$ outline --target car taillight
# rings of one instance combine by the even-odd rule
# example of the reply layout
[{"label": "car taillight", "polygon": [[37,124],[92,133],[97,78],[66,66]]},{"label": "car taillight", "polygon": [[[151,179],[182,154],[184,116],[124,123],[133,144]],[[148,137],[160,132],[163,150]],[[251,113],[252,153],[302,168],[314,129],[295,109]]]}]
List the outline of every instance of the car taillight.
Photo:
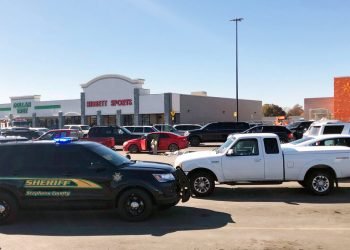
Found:
[{"label": "car taillight", "polygon": [[293,138],[294,140],[294,136],[293,133],[289,133],[288,135],[288,139],[292,140]]}]

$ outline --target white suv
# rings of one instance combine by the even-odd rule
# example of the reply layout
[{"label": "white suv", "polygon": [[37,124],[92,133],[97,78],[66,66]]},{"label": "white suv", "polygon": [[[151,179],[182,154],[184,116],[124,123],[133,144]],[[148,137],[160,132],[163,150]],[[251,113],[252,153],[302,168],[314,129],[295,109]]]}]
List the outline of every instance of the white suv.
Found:
[{"label": "white suv", "polygon": [[304,134],[303,137],[324,135],[327,134],[350,134],[350,123],[346,123],[334,120],[328,120],[330,121],[326,121],[316,122],[312,123],[309,128]]}]

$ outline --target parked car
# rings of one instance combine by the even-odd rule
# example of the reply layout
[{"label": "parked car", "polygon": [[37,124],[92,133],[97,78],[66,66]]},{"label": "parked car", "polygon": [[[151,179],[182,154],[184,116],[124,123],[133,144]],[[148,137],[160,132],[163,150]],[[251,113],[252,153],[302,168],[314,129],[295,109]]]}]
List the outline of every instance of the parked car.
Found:
[{"label": "parked car", "polygon": [[151,126],[122,126],[127,129],[132,133],[134,133],[143,134],[141,135],[154,132],[158,132],[158,131],[155,127]]},{"label": "parked car", "polygon": [[290,124],[286,126],[293,134],[295,138],[295,139],[299,139],[303,137],[303,134],[307,131],[310,126],[314,121],[297,121],[295,122]]},{"label": "parked car", "polygon": [[318,122],[314,122],[310,125],[309,129],[305,132],[303,136],[307,137],[308,136],[316,136],[326,134],[350,134],[350,123],[346,123],[338,121],[322,121]]},{"label": "parked car", "polygon": [[203,142],[225,142],[229,134],[234,133],[239,133],[245,131],[249,128],[249,124],[245,122],[216,122],[212,123],[208,123],[200,129],[189,131],[184,134],[187,136],[191,146],[199,146]]},{"label": "parked car", "polygon": [[176,130],[183,132],[189,131],[197,129],[200,129],[202,126],[198,124],[177,124],[173,126]]},{"label": "parked car", "polygon": [[183,149],[188,147],[188,142],[186,136],[180,136],[176,134],[168,132],[154,132],[146,135],[138,139],[129,140],[123,143],[123,150],[128,152],[135,153],[143,151],[151,151],[151,142],[153,139],[157,140],[158,151],[168,151],[173,152],[178,150]]},{"label": "parked car", "polygon": [[215,190],[215,182],[232,185],[243,183],[246,184],[280,184],[287,181],[297,181],[315,195],[325,195],[330,193],[338,179],[346,178],[350,178],[350,148],[342,147],[305,147],[281,148],[279,141],[278,136],[274,134],[237,134],[228,139],[222,146],[215,151],[206,151],[184,154],[177,157],[174,164],[175,167],[181,167],[190,180],[191,192],[197,196],[208,196]]},{"label": "parked car", "polygon": [[155,127],[158,131],[163,132],[170,132],[181,135],[184,135],[184,132],[180,131],[179,131],[172,126],[173,125],[165,124],[154,124],[153,127]]},{"label": "parked car", "polygon": [[17,136],[24,137],[30,140],[39,138],[43,133],[43,132],[32,130],[29,128],[22,128],[14,127],[12,128],[6,129],[1,132],[3,136]]},{"label": "parked car", "polygon": [[[35,141],[28,143],[8,143],[0,145],[0,224],[13,222],[20,209],[29,208],[42,208],[55,210],[60,208],[69,209],[111,209],[118,212],[121,218],[130,221],[141,221],[150,217],[156,208],[163,209],[174,207],[181,199],[183,203],[189,200],[190,196],[188,181],[182,170],[174,168],[166,164],[151,162],[131,161],[125,157],[99,144],[91,142],[72,142],[60,140],[41,142]],[[65,142],[58,146],[61,142]]]},{"label": "parked car", "polygon": [[90,127],[89,125],[79,125],[72,124],[68,125],[64,125],[63,129],[73,129],[78,130],[81,135],[80,137],[86,137],[89,131]]},{"label": "parked car", "polygon": [[95,126],[89,129],[88,138],[107,137],[114,137],[115,143],[117,145],[122,145],[125,141],[133,139],[139,138],[143,135],[137,134],[131,133],[131,132],[123,127],[117,126]]},{"label": "parked car", "polygon": [[334,134],[329,134],[327,135],[322,135],[314,137],[305,137],[300,139],[283,145],[285,147],[290,147],[311,146],[345,146],[350,147],[350,135]]},{"label": "parked car", "polygon": [[38,138],[36,139],[39,140],[53,140],[57,138],[60,138],[67,137],[79,139],[81,136],[79,130],[71,129],[57,129],[55,130],[50,130]]},{"label": "parked car", "polygon": [[[271,125],[263,125],[259,126],[256,126],[249,129],[241,133],[272,133],[277,135],[282,143],[286,143],[291,141],[295,139],[294,138],[293,134],[290,130],[283,126],[281,126],[275,125],[277,126]],[[230,134],[229,137],[234,135],[235,134]]]}]

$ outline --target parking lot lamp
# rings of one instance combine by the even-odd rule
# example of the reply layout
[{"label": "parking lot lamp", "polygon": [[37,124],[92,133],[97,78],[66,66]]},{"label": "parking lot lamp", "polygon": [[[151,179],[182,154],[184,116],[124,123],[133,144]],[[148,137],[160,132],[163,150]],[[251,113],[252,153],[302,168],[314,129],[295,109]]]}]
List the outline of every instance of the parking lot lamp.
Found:
[{"label": "parking lot lamp", "polygon": [[229,20],[235,22],[236,26],[236,120],[238,123],[239,119],[239,114],[238,109],[239,105],[238,96],[238,22],[242,21],[244,19],[242,18],[237,18],[235,19]]}]

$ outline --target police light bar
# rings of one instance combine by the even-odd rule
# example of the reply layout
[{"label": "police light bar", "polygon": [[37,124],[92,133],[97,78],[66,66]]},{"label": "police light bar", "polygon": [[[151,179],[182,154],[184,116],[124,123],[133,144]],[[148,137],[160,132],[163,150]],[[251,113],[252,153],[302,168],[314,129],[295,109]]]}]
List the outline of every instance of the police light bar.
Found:
[{"label": "police light bar", "polygon": [[63,137],[59,138],[56,138],[54,139],[55,143],[60,144],[67,144],[72,142],[73,140],[72,138],[68,137]]}]

